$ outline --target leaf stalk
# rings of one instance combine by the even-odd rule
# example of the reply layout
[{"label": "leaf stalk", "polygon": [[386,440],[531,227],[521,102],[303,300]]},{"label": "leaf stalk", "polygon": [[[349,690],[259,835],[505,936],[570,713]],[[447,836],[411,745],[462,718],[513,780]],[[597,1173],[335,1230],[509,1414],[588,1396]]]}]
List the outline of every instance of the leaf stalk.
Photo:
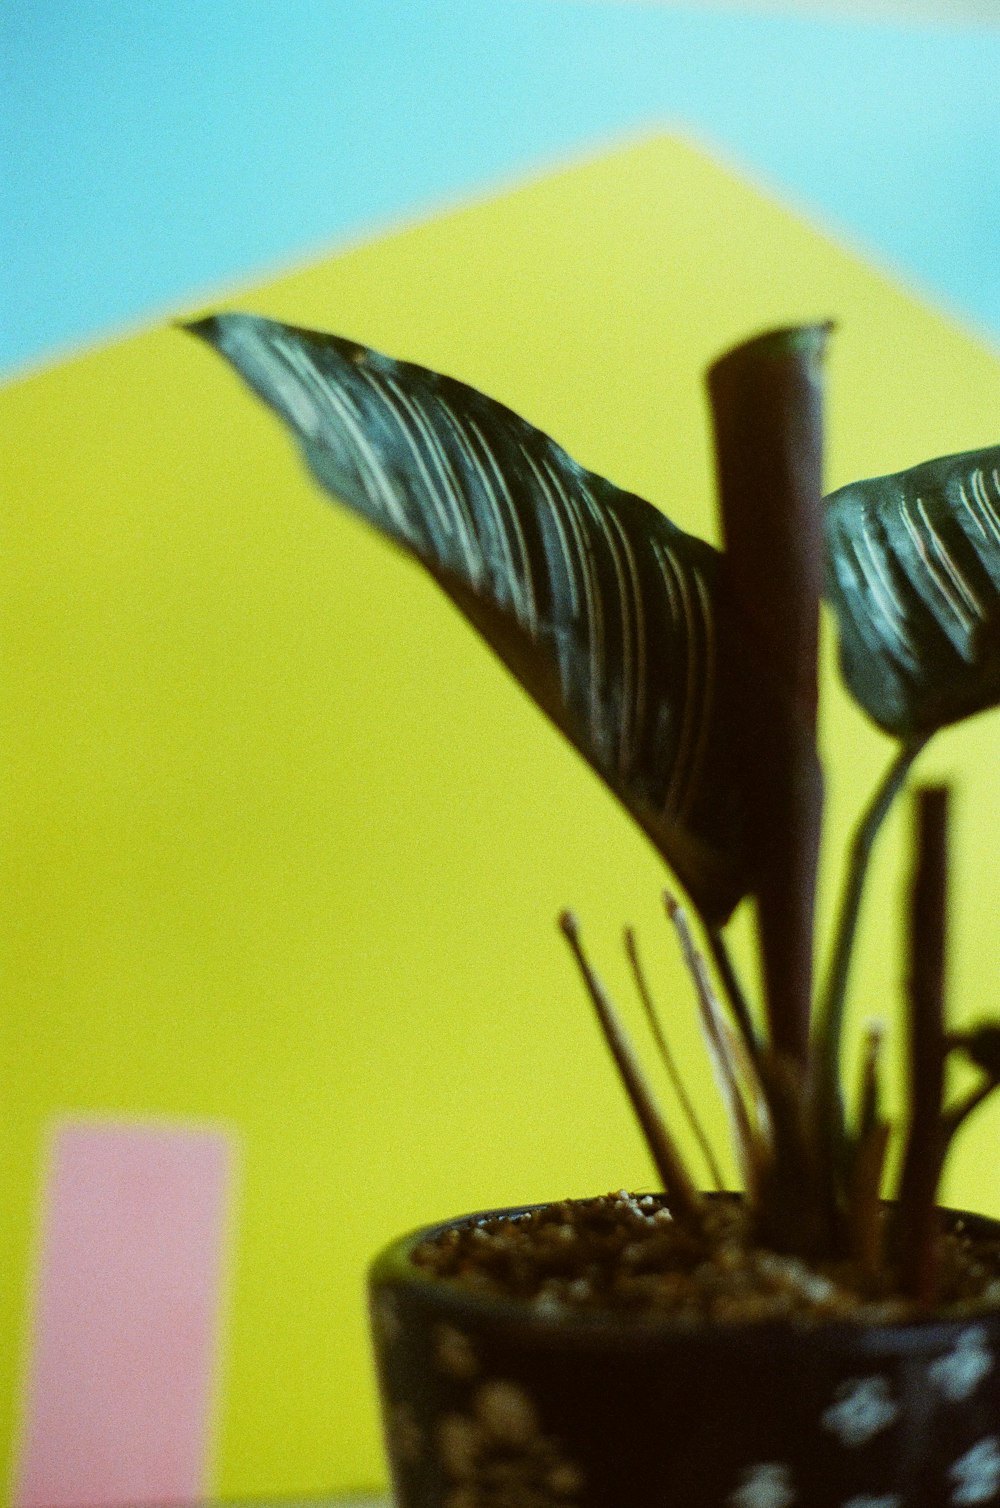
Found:
[{"label": "leaf stalk", "polygon": [[836,925],[830,963],[819,1008],[813,1059],[818,1072],[817,1093],[821,1134],[829,1150],[844,1143],[844,1110],[840,1076],[842,1039],[849,978],[863,896],[875,842],[892,806],[903,787],[914,762],[928,740],[924,735],[906,742],[897,753],[864,812],[854,832]]}]

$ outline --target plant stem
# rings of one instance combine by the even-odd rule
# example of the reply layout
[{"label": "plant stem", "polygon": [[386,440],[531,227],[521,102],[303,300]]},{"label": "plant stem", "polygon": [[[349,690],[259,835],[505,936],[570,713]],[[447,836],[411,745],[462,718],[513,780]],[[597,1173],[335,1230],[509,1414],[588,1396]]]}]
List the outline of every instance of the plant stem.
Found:
[{"label": "plant stem", "polygon": [[560,918],[560,927],[573,952],[596,1012],[601,1028],[674,1211],[700,1227],[703,1222],[703,1210],[697,1193],[678,1150],[657,1107],[654,1096],[617,1012],[583,950],[576,917],[565,911]]},{"label": "plant stem", "polygon": [[746,996],[738,977],[730,954],[720,929],[703,921],[704,930],[708,940],[710,952],[734,1018],[742,1034],[747,1047],[755,1063],[759,1063],[760,1047]]},{"label": "plant stem", "polygon": [[909,956],[909,1081],[910,1121],[900,1186],[898,1248],[906,1291],[928,1307],[936,1295],[938,1220],[936,1202],[944,1151],[942,1116],[945,1054],[944,1008],[948,861],[948,788],[937,786],[920,789],[917,800],[917,849],[910,901]]},{"label": "plant stem", "polygon": [[955,1030],[945,1033],[944,1048],[946,1054],[957,1050],[965,1053],[984,1076],[983,1081],[957,1103],[946,1110],[942,1118],[943,1144],[944,1156],[952,1140],[967,1118],[1000,1087],[1000,1022],[986,1022],[965,1030]]},{"label": "plant stem", "polygon": [[945,1150],[966,1120],[1000,1086],[996,1078],[988,1078],[985,1082],[975,1088],[964,1099],[947,1111],[943,1118],[942,1127],[942,1139]]},{"label": "plant stem", "polygon": [[849,1248],[852,1256],[869,1275],[875,1275],[881,1263],[882,1227],[881,1189],[891,1130],[881,1111],[881,1085],[884,1036],[881,1024],[873,1021],[867,1028],[862,1054],[856,1128],[852,1139],[846,1197]]},{"label": "plant stem", "polygon": [[727,1020],[714,994],[704,961],[695,945],[684,910],[668,892],[665,899],[668,916],[678,936],[683,956],[696,988],[704,1037],[717,1082],[730,1122],[736,1154],[745,1185],[751,1198],[756,1197],[759,1188],[762,1154],[760,1138],[755,1132],[744,1097],[744,1087],[750,1088],[758,1113],[762,1094],[756,1069],[740,1038]]},{"label": "plant stem", "polygon": [[918,755],[928,740],[925,735],[906,742],[895,757],[854,832],[835,931],[831,960],[819,1011],[814,1059],[818,1070],[818,1094],[820,1119],[829,1149],[843,1144],[844,1114],[840,1075],[841,1046],[849,976],[865,883],[876,838]]},{"label": "plant stem", "polygon": [[882,1218],[881,1189],[892,1126],[883,1121],[874,1123],[859,1138],[854,1146],[848,1192],[849,1245],[851,1255],[868,1275],[873,1276],[878,1272],[882,1258]]},{"label": "plant stem", "polygon": [[640,998],[661,1058],[689,1126],[698,1144],[712,1180],[717,1190],[723,1191],[726,1185],[719,1165],[709,1140],[686,1089],[659,1019],[639,956],[636,935],[633,928],[627,926],[624,931],[624,943]]},{"label": "plant stem", "polygon": [[867,1026],[862,1051],[858,1104],[856,1138],[859,1142],[875,1125],[883,1123],[881,1108],[881,1094],[882,1062],[885,1037],[882,1022],[872,1021]]},{"label": "plant stem", "polygon": [[822,778],[816,742],[818,626],[823,579],[822,418],[820,371],[829,325],[773,331],[733,350],[709,367],[708,382],[714,422],[718,488],[724,539],[723,582],[739,637],[746,722],[744,755],[755,796],[751,816],[755,862],[752,890],[756,898],[770,1047],[796,1063],[804,1078],[809,1062],[816,876],[823,805]]}]

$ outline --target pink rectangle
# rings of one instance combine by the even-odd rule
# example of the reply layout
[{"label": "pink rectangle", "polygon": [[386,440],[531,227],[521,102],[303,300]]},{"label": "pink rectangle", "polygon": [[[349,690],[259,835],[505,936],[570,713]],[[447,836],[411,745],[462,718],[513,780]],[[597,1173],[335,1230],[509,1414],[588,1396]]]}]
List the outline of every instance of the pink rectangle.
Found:
[{"label": "pink rectangle", "polygon": [[15,1508],[106,1508],[119,1504],[192,1502],[205,1495],[226,1238],[227,1204],[233,1169],[230,1140],[224,1132],[151,1124],[106,1121],[65,1125],[56,1136],[48,1187]]}]

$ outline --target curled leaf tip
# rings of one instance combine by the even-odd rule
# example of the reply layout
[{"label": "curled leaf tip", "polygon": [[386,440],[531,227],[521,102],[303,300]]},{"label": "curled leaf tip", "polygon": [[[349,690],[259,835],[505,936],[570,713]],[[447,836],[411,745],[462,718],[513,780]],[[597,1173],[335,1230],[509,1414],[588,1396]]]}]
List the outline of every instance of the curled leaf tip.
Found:
[{"label": "curled leaf tip", "polygon": [[216,315],[207,315],[192,319],[181,319],[174,321],[174,327],[184,332],[205,340],[212,341],[218,329],[218,320]]}]

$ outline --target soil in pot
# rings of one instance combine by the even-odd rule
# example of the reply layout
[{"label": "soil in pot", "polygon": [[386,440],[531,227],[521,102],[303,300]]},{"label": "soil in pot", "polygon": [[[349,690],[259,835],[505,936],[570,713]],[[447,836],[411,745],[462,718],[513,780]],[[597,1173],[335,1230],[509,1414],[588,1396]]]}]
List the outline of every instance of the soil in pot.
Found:
[{"label": "soil in pot", "polygon": [[487,1212],[424,1230],[395,1243],[373,1264],[370,1283],[374,1337],[387,1439],[398,1508],[948,1508],[972,1504],[1000,1505],[1000,1225],[977,1216],[943,1213],[943,1301],[933,1316],[922,1314],[848,1263],[817,1270],[751,1246],[737,1199],[712,1200],[711,1228],[700,1241],[670,1217],[659,1196],[621,1194],[524,1210]]},{"label": "soil in pot", "polygon": [[[723,1197],[712,1200],[703,1234],[673,1219],[662,1196],[619,1192],[587,1200],[567,1200],[511,1215],[502,1214],[447,1228],[414,1248],[411,1260],[426,1272],[475,1294],[525,1301],[541,1312],[609,1310],[638,1317],[664,1316],[683,1323],[732,1323],[792,1319],[802,1322],[853,1321],[874,1325],[922,1318],[922,1311],[896,1292],[896,1275],[888,1267],[874,1274],[851,1261],[831,1261],[813,1266],[753,1245],[741,1200]],[[939,1315],[950,1318],[1000,1308],[1000,1239],[968,1227],[960,1217],[941,1234]]]}]

